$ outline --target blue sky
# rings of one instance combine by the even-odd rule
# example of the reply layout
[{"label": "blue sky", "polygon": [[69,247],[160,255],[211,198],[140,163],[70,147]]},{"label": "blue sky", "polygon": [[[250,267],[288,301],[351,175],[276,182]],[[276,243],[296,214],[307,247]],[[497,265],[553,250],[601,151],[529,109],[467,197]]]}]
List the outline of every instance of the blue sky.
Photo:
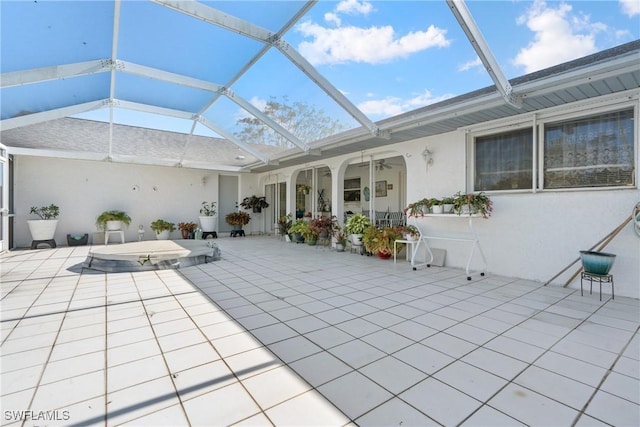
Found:
[{"label": "blue sky", "polygon": [[[492,84],[467,39],[444,1],[346,1],[321,1],[284,38],[302,53],[339,89],[348,95],[354,103],[374,120],[390,116]],[[640,38],[640,0],[574,1],[468,1],[467,5],[507,77],[512,78],[580,57]]]}]

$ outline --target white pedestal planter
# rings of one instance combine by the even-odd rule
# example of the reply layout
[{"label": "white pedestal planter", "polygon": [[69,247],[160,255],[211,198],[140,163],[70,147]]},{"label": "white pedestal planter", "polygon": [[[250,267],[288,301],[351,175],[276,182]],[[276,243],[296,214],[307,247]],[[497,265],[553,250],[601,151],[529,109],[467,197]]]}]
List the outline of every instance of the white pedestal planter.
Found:
[{"label": "white pedestal planter", "polygon": [[53,240],[57,226],[58,220],[55,220],[28,220],[28,225],[32,238],[32,240],[36,241],[49,240]]},{"label": "white pedestal planter", "polygon": [[211,232],[215,231],[216,225],[216,221],[217,217],[215,216],[199,216],[200,225],[203,232]]}]

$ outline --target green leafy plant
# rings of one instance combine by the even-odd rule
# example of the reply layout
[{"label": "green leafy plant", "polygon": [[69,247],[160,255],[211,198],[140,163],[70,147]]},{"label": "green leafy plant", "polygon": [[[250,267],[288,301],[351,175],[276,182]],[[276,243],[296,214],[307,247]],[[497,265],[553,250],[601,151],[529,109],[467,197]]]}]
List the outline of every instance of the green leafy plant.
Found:
[{"label": "green leafy plant", "polygon": [[412,225],[407,225],[402,227],[401,226],[400,230],[403,234],[409,236],[413,238],[418,238],[420,234],[419,231],[416,226]]},{"label": "green leafy plant", "polygon": [[249,223],[251,219],[250,215],[248,213],[241,211],[236,212],[232,212],[226,215],[225,220],[229,225],[245,225]]},{"label": "green leafy plant", "polygon": [[203,216],[215,216],[217,211],[216,210],[216,202],[209,202],[203,201],[201,206],[200,213]]},{"label": "green leafy plant", "polygon": [[103,211],[96,219],[96,227],[100,230],[104,231],[106,228],[106,223],[109,221],[120,221],[128,227],[131,222],[131,218],[126,212],[118,210]]},{"label": "green leafy plant", "polygon": [[289,213],[287,214],[279,217],[278,220],[278,226],[280,235],[284,236],[289,234],[290,233],[290,229],[292,225],[292,215],[293,214]]},{"label": "green leafy plant", "polygon": [[459,191],[454,197],[454,210],[458,215],[462,215],[464,209],[468,209],[468,213],[464,213],[470,215],[476,213],[485,218],[489,218],[493,211],[493,203],[490,199],[484,192],[477,193],[461,194]]},{"label": "green leafy plant", "polygon": [[298,235],[303,238],[306,231],[309,226],[308,222],[302,219],[297,219],[292,225],[290,229],[290,234],[294,235]]},{"label": "green leafy plant", "polygon": [[157,233],[159,233],[166,230],[170,232],[175,231],[175,224],[161,219],[159,219],[154,221],[150,224],[150,228]]},{"label": "green leafy plant", "polygon": [[269,207],[269,204],[264,196],[260,197],[255,195],[253,195],[243,199],[243,200],[239,205],[245,209],[260,209]]},{"label": "green leafy plant", "polygon": [[417,201],[409,204],[407,208],[406,207],[404,211],[406,216],[423,216],[428,209],[431,205],[431,199],[424,198]]},{"label": "green leafy plant", "polygon": [[351,216],[347,219],[344,229],[346,233],[351,234],[363,234],[366,229],[371,226],[370,220],[363,214],[359,213]]},{"label": "green leafy plant", "polygon": [[[398,227],[381,227],[379,228],[371,226],[364,231],[362,240],[367,251],[376,254],[393,255],[394,243],[397,240],[402,240],[402,229]],[[399,242],[396,246],[396,253],[404,246]]]},{"label": "green leafy plant", "polygon": [[56,219],[59,215],[59,207],[54,204],[48,206],[38,207],[30,207],[30,214],[35,214],[43,220],[47,220]]}]

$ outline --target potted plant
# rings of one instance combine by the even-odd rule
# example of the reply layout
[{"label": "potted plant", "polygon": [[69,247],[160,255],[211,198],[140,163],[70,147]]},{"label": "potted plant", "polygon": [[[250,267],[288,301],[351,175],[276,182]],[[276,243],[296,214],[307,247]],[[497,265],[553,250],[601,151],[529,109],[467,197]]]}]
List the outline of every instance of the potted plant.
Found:
[{"label": "potted plant", "polygon": [[216,202],[209,202],[203,201],[201,205],[199,219],[201,227],[203,232],[211,232],[215,231],[216,225]]},{"label": "potted plant", "polygon": [[436,198],[431,198],[429,201],[430,206],[433,214],[441,214],[445,211],[444,210],[443,204],[441,200]]},{"label": "potted plant", "polygon": [[416,226],[412,225],[407,225],[403,227],[402,227],[401,231],[403,232],[403,237],[404,235],[405,240],[416,240],[418,239],[420,235],[419,231]]},{"label": "potted plant", "polygon": [[305,226],[301,233],[304,237],[304,241],[309,245],[316,245],[318,238],[320,234],[320,230],[317,225],[313,223],[313,220],[309,222],[305,222]]},{"label": "potted plant", "polygon": [[478,214],[487,219],[493,213],[493,204],[489,197],[483,192],[478,193],[462,194],[459,191],[454,198],[454,210],[459,215],[471,215]]},{"label": "potted plant", "polygon": [[245,212],[239,211],[237,212],[232,212],[227,214],[225,220],[227,224],[231,225],[234,230],[242,230],[243,226],[248,224],[251,219],[250,215]]},{"label": "potted plant", "polygon": [[431,203],[431,199],[424,198],[420,200],[410,204],[408,206],[404,211],[406,216],[424,216],[424,214],[428,214],[430,207]]},{"label": "potted plant", "polygon": [[453,196],[449,196],[451,197],[446,197],[442,199],[443,209],[444,213],[452,213],[452,212],[454,208],[454,202],[455,200]]},{"label": "potted plant", "polygon": [[346,243],[346,235],[342,229],[338,226],[335,233],[336,245],[336,251],[339,252],[343,252],[345,251]]},{"label": "potted plant", "polygon": [[39,207],[30,207],[30,214],[38,215],[39,219],[31,220],[27,221],[32,237],[32,241],[38,241],[53,240],[57,226],[59,213],[59,207],[54,204],[47,206]]},{"label": "potted plant", "polygon": [[97,229],[103,231],[118,230],[122,230],[123,225],[128,227],[131,222],[131,218],[126,212],[119,210],[110,210],[102,212],[97,218],[95,222]]},{"label": "potted plant", "polygon": [[175,231],[175,224],[161,219],[159,219],[154,221],[150,224],[150,228],[156,233],[156,238],[159,240],[165,240],[169,239],[170,232]]},{"label": "potted plant", "polygon": [[286,236],[290,238],[289,233],[290,235],[290,229],[292,225],[293,221],[292,220],[292,214],[290,213],[279,217],[278,222],[278,230],[280,235],[282,236]]},{"label": "potted plant", "polygon": [[[400,228],[396,227],[372,227],[365,229],[362,239],[366,250],[371,253],[376,254],[381,258],[388,259],[394,254],[394,242],[397,240],[402,240],[402,232]],[[398,253],[403,246],[402,243],[395,244],[396,251]]]},{"label": "potted plant", "polygon": [[311,187],[311,186],[303,184],[299,184],[298,186],[297,184],[297,191],[302,194],[308,195],[310,193]]},{"label": "potted plant", "polygon": [[304,236],[303,234],[306,230],[308,226],[308,222],[307,222],[302,219],[297,219],[292,225],[290,229],[290,233],[294,236],[292,240],[296,243],[304,243]]},{"label": "potted plant", "polygon": [[321,216],[310,221],[310,225],[318,230],[318,237],[325,239],[333,236],[335,226],[337,223],[337,217],[333,216]]},{"label": "potted plant", "polygon": [[362,236],[365,230],[371,226],[371,222],[365,215],[361,213],[357,213],[349,217],[346,222],[344,229],[347,234],[351,235],[352,243],[357,246],[362,246]]},{"label": "potted plant", "polygon": [[182,238],[184,239],[188,239],[193,238],[193,234],[197,228],[197,224],[193,222],[182,222],[178,223],[178,228],[181,232]]},{"label": "potted plant", "polygon": [[245,209],[252,209],[254,213],[260,213],[263,207],[264,208],[270,207],[264,196],[260,197],[253,195],[243,199],[243,200],[239,205]]}]

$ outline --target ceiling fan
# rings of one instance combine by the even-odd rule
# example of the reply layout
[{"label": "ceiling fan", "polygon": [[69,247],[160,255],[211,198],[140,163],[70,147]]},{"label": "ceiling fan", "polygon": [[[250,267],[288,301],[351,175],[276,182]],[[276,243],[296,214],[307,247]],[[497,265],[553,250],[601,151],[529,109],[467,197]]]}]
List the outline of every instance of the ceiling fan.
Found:
[{"label": "ceiling fan", "polygon": [[[387,169],[392,169],[391,165],[385,163],[385,159],[375,160],[375,169],[379,171]],[[369,167],[369,162],[365,162],[361,164],[360,163],[359,167]]]}]

